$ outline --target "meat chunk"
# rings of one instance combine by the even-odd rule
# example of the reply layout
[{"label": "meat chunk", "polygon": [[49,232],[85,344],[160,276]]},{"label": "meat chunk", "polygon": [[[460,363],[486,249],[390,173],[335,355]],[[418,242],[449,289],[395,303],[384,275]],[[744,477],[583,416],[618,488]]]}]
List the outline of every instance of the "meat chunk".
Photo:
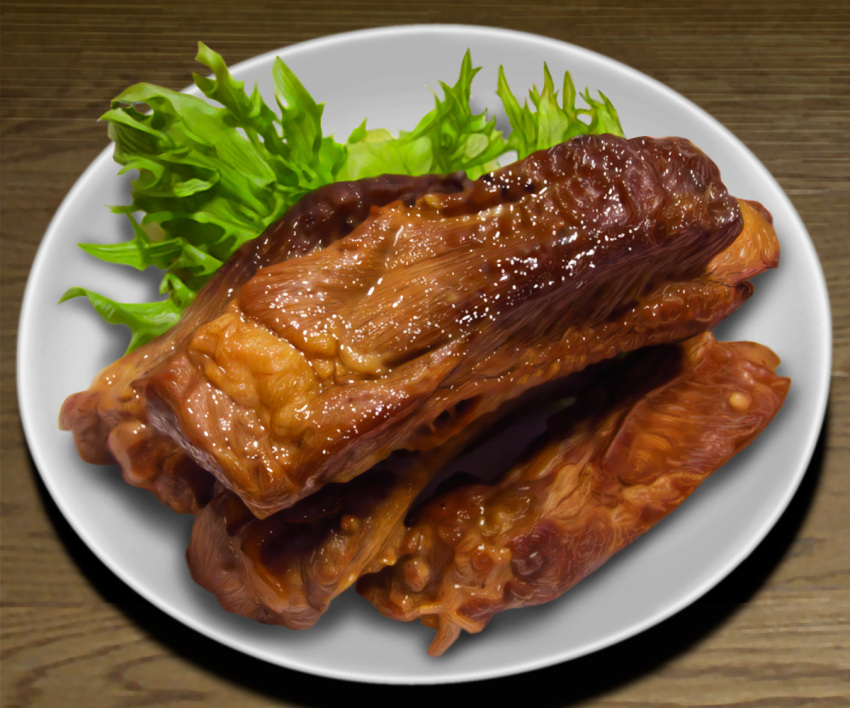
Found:
[{"label": "meat chunk", "polygon": [[406,530],[403,521],[411,505],[437,472],[473,438],[480,425],[472,425],[445,445],[425,453],[398,452],[347,484],[330,484],[295,505],[264,519],[256,519],[238,497],[218,484],[212,502],[196,515],[186,559],[195,582],[215,594],[225,610],[269,624],[281,624],[295,630],[312,627],[334,598],[353,584],[362,574],[374,572],[395,561],[395,550]]},{"label": "meat chunk", "polygon": [[558,597],[681,504],[703,480],[754,439],[782,406],[790,381],[773,373],[779,360],[768,348],[749,342],[719,343],[707,332],[680,344],[642,350],[551,422],[551,431],[528,456],[495,483],[473,483],[439,496],[418,510],[398,550],[399,560],[392,566],[359,579],[356,588],[387,616],[406,622],[417,618],[438,631],[428,653],[441,655],[463,631],[479,632],[497,612],[544,603]]},{"label": "meat chunk", "polygon": [[692,291],[710,261],[739,235],[743,221],[737,202],[726,192],[715,165],[689,142],[679,138],[627,140],[610,136],[581,136],[484,177],[465,190],[449,195],[425,195],[410,206],[396,202],[378,210],[345,238],[320,251],[261,270],[245,284],[220,317],[198,328],[189,342],[152,372],[145,385],[150,420],[243,500],[258,518],[292,505],[329,483],[349,481],[397,449],[426,449],[442,443],[473,420],[527,389],[608,357],[652,343],[677,340],[711,327],[748,297],[747,286],[696,298]]},{"label": "meat chunk", "polygon": [[[497,439],[504,437],[502,426],[518,417],[524,436],[536,431],[527,418],[540,418],[557,401],[585,394],[588,383],[601,375],[598,363],[548,386],[539,387],[505,405],[490,416],[483,416],[438,448],[410,455],[397,453],[348,484],[330,484],[291,507],[259,521],[236,495],[219,486],[212,503],[198,514],[186,556],[194,579],[218,598],[224,609],[268,623],[281,624],[294,629],[310,627],[334,599],[360,576],[397,563],[410,543],[410,533],[404,521],[412,509],[428,498],[448,474],[450,484],[463,477],[458,471],[484,471],[492,478],[496,464],[504,472],[518,451],[503,453],[496,444],[477,440],[482,435]],[[703,275],[686,288],[680,284],[683,300],[677,308],[688,312],[706,298],[713,302],[725,301],[721,293],[734,293],[747,284],[742,280],[777,265],[778,245],[766,212],[756,204],[741,202],[744,230],[732,244],[712,259]],[[624,374],[619,374],[626,390],[636,382]],[[647,313],[654,310],[645,302]]]},{"label": "meat chunk", "polygon": [[197,328],[221,315],[236,292],[261,267],[306,254],[343,237],[368,216],[372,208],[398,200],[409,202],[426,193],[459,191],[470,183],[462,175],[413,177],[386,175],[381,177],[329,185],[306,196],[278,222],[259,237],[244,244],[199,293],[178,324],[163,335],[114,362],[97,376],[88,390],[71,395],[64,403],[60,413],[60,427],[72,431],[79,453],[85,461],[97,464],[119,464],[126,482],[152,491],[160,500],[179,512],[195,512],[210,498],[213,478],[193,461],[170,437],[159,432],[149,424],[144,382],[158,364],[187,346]]}]

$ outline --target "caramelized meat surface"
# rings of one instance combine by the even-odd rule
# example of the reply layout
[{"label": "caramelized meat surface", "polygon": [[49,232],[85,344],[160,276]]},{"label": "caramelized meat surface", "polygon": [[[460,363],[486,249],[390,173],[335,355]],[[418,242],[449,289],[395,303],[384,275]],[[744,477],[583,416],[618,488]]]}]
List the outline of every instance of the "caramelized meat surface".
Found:
[{"label": "caramelized meat surface", "polygon": [[[440,480],[454,472],[484,468],[491,477],[494,465],[508,465],[518,450],[503,452],[496,445],[481,443],[457,458],[452,457],[482,431],[494,438],[503,436],[492,418],[538,417],[557,400],[579,395],[599,373],[591,366],[558,382],[556,387],[539,387],[497,411],[492,417],[484,416],[437,449],[412,455],[394,455],[349,483],[328,485],[290,508],[259,521],[235,495],[219,486],[212,503],[197,515],[187,556],[194,580],[217,596],[224,609],[269,623],[282,624],[294,629],[310,627],[328,607],[330,601],[362,575],[396,563],[410,537],[404,521],[411,508],[430,496]],[[746,283],[741,281],[777,265],[778,243],[764,211],[757,205],[741,202],[745,228],[736,240],[709,263],[705,274],[682,293],[695,301],[684,300],[679,307],[686,312],[708,295],[714,300],[722,299],[716,293],[733,293]],[[635,383],[621,374],[626,390]],[[455,482],[462,476],[455,473],[448,481]]]},{"label": "caramelized meat surface", "polygon": [[170,437],[159,432],[149,424],[144,382],[158,364],[187,346],[198,327],[222,314],[236,291],[261,267],[306,254],[343,237],[368,216],[372,208],[399,200],[409,202],[426,193],[458,191],[468,185],[468,180],[459,175],[413,177],[388,175],[376,178],[330,185],[307,195],[278,222],[259,237],[243,245],[200,292],[179,323],[160,337],[126,355],[102,371],[87,390],[70,396],[60,411],[60,427],[72,431],[80,456],[88,462],[99,464],[119,464],[126,482],[152,491],[160,500],[179,512],[195,512],[208,500],[212,492],[213,478],[193,461]]},{"label": "caramelized meat surface", "polygon": [[472,425],[445,445],[425,453],[398,452],[347,484],[330,484],[295,505],[264,519],[256,519],[238,497],[218,484],[212,502],[196,515],[186,559],[195,582],[216,595],[223,609],[269,624],[281,624],[295,630],[312,627],[334,598],[353,584],[361,575],[377,571],[396,560],[395,552],[405,531],[403,520],[411,505],[437,472],[472,438],[479,425]]},{"label": "caramelized meat surface", "polygon": [[357,588],[385,615],[406,622],[417,618],[438,631],[428,653],[441,655],[463,631],[479,632],[498,611],[548,602],[558,597],[681,504],[705,478],[753,440],[782,406],[790,381],[773,373],[779,360],[768,348],[749,342],[719,343],[707,332],[680,344],[642,350],[578,399],[574,405],[551,421],[551,431],[523,460],[495,483],[471,483],[438,496],[417,511],[398,549],[398,562],[358,581]]},{"label": "caramelized meat surface", "polygon": [[709,328],[736,308],[751,293],[747,283],[718,287],[706,270],[714,257],[729,246],[743,228],[742,210],[722,185],[716,166],[689,142],[679,138],[626,140],[609,136],[582,136],[484,177],[462,191],[449,195],[427,194],[412,204],[395,202],[377,210],[347,236],[324,249],[256,271],[219,316],[197,328],[186,345],[158,364],[145,380],[149,419],[245,502],[255,516],[264,517],[292,505],[329,483],[349,481],[398,449],[426,449],[442,443],[478,417],[533,386],[644,345],[678,340]]},{"label": "caramelized meat surface", "polygon": [[[775,374],[779,359],[761,344],[716,342],[707,332],[752,295],[751,277],[778,264],[779,248],[769,213],[757,203],[735,200],[723,186],[716,166],[688,141],[678,138],[628,140],[610,136],[582,136],[471,182],[462,176],[385,177],[327,186],[306,197],[261,237],[244,245],[201,291],[177,327],[103,370],[88,389],[65,400],[59,426],[72,431],[81,457],[92,463],[118,463],[127,482],[151,491],[176,511],[196,513],[187,559],[193,577],[231,612],[296,629],[312,626],[336,596],[353,584],[386,616],[405,621],[419,619],[437,632],[429,653],[441,655],[463,631],[478,632],[501,610],[549,602],[565,592],[679,505],[705,478],[758,435],[783,404],[790,381]],[[559,410],[532,445],[482,457],[468,453],[485,430],[493,442],[524,412],[538,421]]]}]

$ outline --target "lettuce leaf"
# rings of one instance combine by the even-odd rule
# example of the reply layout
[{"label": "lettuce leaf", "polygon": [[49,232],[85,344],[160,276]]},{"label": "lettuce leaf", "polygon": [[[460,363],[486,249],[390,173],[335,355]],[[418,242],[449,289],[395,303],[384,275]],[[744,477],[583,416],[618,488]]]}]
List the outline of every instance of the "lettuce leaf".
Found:
[{"label": "lettuce leaf", "polygon": [[127,351],[131,351],[164,332],[176,323],[191,300],[187,302],[178,297],[170,296],[164,300],[148,303],[122,303],[82,287],[71,287],[60,299],[60,303],[75,297],[86,296],[98,314],[110,324],[125,325],[131,330],[131,338]]},{"label": "lettuce leaf", "polygon": [[306,193],[329,183],[390,173],[413,174],[464,172],[473,179],[500,166],[499,159],[515,153],[519,159],[583,133],[623,133],[616,111],[604,94],[596,101],[587,90],[581,96],[588,107],[576,107],[577,94],[569,73],[564,74],[560,105],[548,67],[544,65],[543,89],[532,88],[522,106],[512,93],[500,66],[497,91],[511,128],[507,138],[497,126],[495,116],[472,110],[472,83],[480,68],[474,67],[469,50],[464,55],[457,81],[452,85],[440,81],[442,95],[412,129],[394,134],[385,129],[367,129],[365,119],[343,144],[322,131],[323,109],[279,57],[274,62],[275,109],[266,104],[255,85],[249,94],[242,83],[233,78],[221,56],[200,42],[196,60],[211,71],[211,76],[193,75],[195,84],[209,101],[143,82],[130,87],[114,99],[103,117],[114,145],[114,158],[122,167],[118,174],[137,171],[131,186],[132,203],[111,208],[129,218],[135,237],[121,244],[79,244],[87,253],[104,261],[143,270],[151,267],[163,272],[159,292],[167,298],[150,303],[122,303],[83,287],[70,288],[61,301],[84,295],[107,322],[129,326],[131,336],[128,351],[161,334],[177,321],[198,290],[242,243],[260,234]]},{"label": "lettuce leaf", "polygon": [[385,129],[367,130],[365,121],[353,132],[346,143],[348,158],[343,168],[336,176],[338,180],[358,179],[392,172],[416,175],[429,173],[440,174],[463,171],[472,179],[498,167],[498,158],[506,152],[506,140],[497,126],[495,117],[488,117],[486,112],[474,114],[470,105],[472,81],[481,68],[473,67],[471,55],[468,50],[463,57],[459,78],[453,86],[440,82],[444,98],[435,97],[435,108],[420,119],[412,131],[400,131],[397,137]]},{"label": "lettuce leaf", "polygon": [[[548,66],[544,63],[544,79],[542,91],[534,87],[528,93],[534,110],[526,102],[521,106],[509,88],[503,67],[499,67],[497,94],[501,100],[512,129],[507,141],[510,148],[516,152],[518,159],[523,159],[535,151],[548,148],[582,134],[594,134],[609,133],[624,136],[617,113],[610,101],[600,92],[601,101],[594,100],[587,89],[582,95],[589,108],[576,107],[576,90],[569,72],[565,73],[561,92],[562,104],[558,104],[558,95]],[[589,122],[582,121],[581,116],[589,116]]]}]

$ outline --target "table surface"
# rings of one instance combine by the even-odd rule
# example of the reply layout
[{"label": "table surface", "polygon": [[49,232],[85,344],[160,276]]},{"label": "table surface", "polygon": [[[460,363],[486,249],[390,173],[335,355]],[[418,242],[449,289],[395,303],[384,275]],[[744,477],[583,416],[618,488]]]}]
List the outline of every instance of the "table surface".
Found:
[{"label": "table surface", "polygon": [[[706,3],[630,2],[448,2],[441,0],[394,2],[296,1],[278,4],[254,0],[230,4],[150,0],[144,3],[3,0],[2,9],[2,431],[2,537],[2,706],[338,706],[340,691],[353,703],[401,705],[466,704],[473,700],[499,704],[508,691],[534,689],[534,704],[549,706],[850,706],[850,475],[850,130],[850,5],[840,1]],[[110,574],[73,533],[41,486],[21,429],[15,391],[15,341],[21,298],[36,249],[63,196],[106,144],[105,127],[95,121],[116,93],[141,79],[178,89],[189,82],[197,40],[206,41],[231,63],[299,41],[347,30],[434,21],[499,26],[550,36],[606,54],[660,80],[700,105],[736,133],[779,180],[806,224],[822,262],[830,294],[834,328],[834,357],[828,418],[803,485],[780,522],[750,558],[712,592],[663,624],[622,644],[570,663],[518,677],[445,687],[379,687],[311,677],[267,665],[213,644],[151,607]]]}]

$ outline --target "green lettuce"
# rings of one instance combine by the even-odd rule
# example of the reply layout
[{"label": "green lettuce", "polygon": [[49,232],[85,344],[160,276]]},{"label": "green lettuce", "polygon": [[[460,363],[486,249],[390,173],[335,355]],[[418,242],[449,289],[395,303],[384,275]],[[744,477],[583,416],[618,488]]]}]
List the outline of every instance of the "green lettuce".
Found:
[{"label": "green lettuce", "polygon": [[[581,96],[589,107],[581,108],[576,106],[577,93],[570,74],[565,72],[561,93],[562,103],[558,104],[558,95],[548,66],[544,64],[544,79],[542,91],[533,86],[529,93],[532,106],[526,101],[521,107],[509,87],[502,67],[499,68],[497,94],[501,100],[511,128],[507,143],[516,153],[518,159],[523,159],[537,150],[546,149],[579,135],[609,133],[622,136],[623,132],[616,111],[608,98],[600,92],[601,101],[595,100],[587,89]],[[588,117],[587,123],[580,117]]]},{"label": "green lettuce", "polygon": [[111,208],[127,216],[134,232],[132,240],[113,244],[79,244],[88,254],[107,262],[143,270],[153,267],[163,272],[159,290],[164,299],[149,303],[122,303],[83,287],[70,288],[61,301],[84,295],[106,321],[130,327],[129,351],[164,332],[177,321],[202,285],[240,245],[262,233],[307,192],[329,183],[391,173],[412,175],[463,171],[472,179],[499,167],[501,158],[514,153],[519,159],[580,134],[623,133],[614,107],[602,93],[598,101],[586,90],[581,96],[587,107],[576,107],[577,94],[568,72],[564,75],[560,105],[552,76],[544,64],[543,89],[532,88],[522,106],[513,94],[500,66],[497,93],[511,128],[507,137],[496,125],[496,116],[472,111],[471,86],[479,68],[474,67],[469,51],[464,56],[457,81],[452,85],[440,82],[442,97],[434,93],[435,105],[411,130],[394,133],[382,128],[367,129],[365,119],[343,143],[322,131],[323,109],[279,57],[272,66],[276,107],[269,107],[255,86],[250,95],[231,75],[222,57],[200,42],[196,60],[211,72],[211,76],[194,75],[194,82],[208,100],[142,82],[130,87],[114,99],[103,117],[114,145],[114,158],[122,167],[119,174],[138,171],[131,185],[132,203]]},{"label": "green lettuce", "polygon": [[472,66],[471,54],[467,51],[463,59],[458,80],[452,87],[441,81],[443,98],[435,97],[435,108],[425,115],[411,131],[402,131],[396,136],[384,129],[367,130],[365,121],[352,133],[346,144],[348,155],[346,163],[337,176],[340,180],[358,179],[387,173],[418,174],[445,174],[463,170],[472,180],[500,166],[497,159],[507,151],[507,143],[502,133],[496,126],[496,119],[484,113],[474,114],[470,105],[472,80],[481,69]]}]

